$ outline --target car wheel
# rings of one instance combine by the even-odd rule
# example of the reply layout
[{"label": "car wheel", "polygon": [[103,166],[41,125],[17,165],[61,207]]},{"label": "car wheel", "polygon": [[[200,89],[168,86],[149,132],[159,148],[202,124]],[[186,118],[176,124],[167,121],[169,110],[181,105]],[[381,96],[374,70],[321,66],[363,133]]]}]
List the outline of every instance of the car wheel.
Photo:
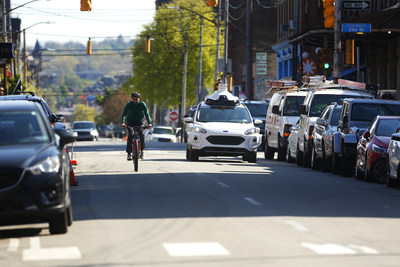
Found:
[{"label": "car wheel", "polygon": [[370,173],[368,169],[368,155],[366,152],[365,158],[364,173],[364,181],[368,182],[372,182],[372,178]]},{"label": "car wheel", "polygon": [[248,158],[246,160],[250,163],[256,163],[257,161],[257,152],[249,152],[246,157]]},{"label": "car wheel", "polygon": [[189,160],[190,160],[190,151],[188,146],[187,145],[186,152],[186,159]]},{"label": "car wheel", "polygon": [[64,210],[64,212],[53,215],[51,219],[49,221],[49,226],[50,234],[61,234],[66,233],[68,229],[67,227],[68,225],[67,210]]},{"label": "car wheel", "polygon": [[198,152],[194,150],[192,149],[193,148],[189,149],[189,160],[192,161],[198,161],[199,157]]},{"label": "car wheel", "polygon": [[355,172],[356,180],[363,180],[364,176],[364,171],[362,171],[359,167],[358,161],[356,164],[356,168]]},{"label": "car wheel", "polygon": [[371,173],[373,180],[375,180],[377,183],[382,184],[386,183],[386,172],[387,174],[386,167],[386,160],[382,159],[378,159],[372,164],[371,169]]},{"label": "car wheel", "polygon": [[326,155],[324,144],[325,143],[322,143],[322,147],[321,164],[321,169],[323,172],[327,172],[331,171],[332,165],[332,160],[327,158]]},{"label": "car wheel", "polygon": [[264,153],[264,157],[265,159],[270,160],[274,158],[274,154],[275,152],[268,144],[268,140],[266,137],[265,144]]},{"label": "car wheel", "polygon": [[284,161],[286,157],[286,148],[284,147],[282,147],[281,142],[281,138],[278,134],[278,158],[277,156],[278,161]]},{"label": "car wheel", "polygon": [[302,166],[303,162],[303,153],[299,150],[299,146],[297,143],[296,156],[296,165],[298,166]]},{"label": "car wheel", "polygon": [[[398,179],[392,179],[390,176],[390,166],[388,163],[387,172],[387,179],[386,183],[387,187],[391,188],[395,188],[397,187],[399,183]],[[397,177],[399,177],[400,165],[399,166],[397,172]]]},{"label": "car wheel", "polygon": [[286,160],[288,163],[292,163],[295,162],[294,156],[293,158],[291,155],[291,154],[289,146],[287,146],[286,159]]},{"label": "car wheel", "polygon": [[306,143],[305,139],[304,141],[304,145],[303,160],[303,167],[306,168],[312,167],[311,166],[311,152],[307,150],[308,146]]},{"label": "car wheel", "polygon": [[321,160],[316,157],[315,148],[314,144],[312,145],[311,158],[311,169],[314,170],[320,170],[321,166]]}]

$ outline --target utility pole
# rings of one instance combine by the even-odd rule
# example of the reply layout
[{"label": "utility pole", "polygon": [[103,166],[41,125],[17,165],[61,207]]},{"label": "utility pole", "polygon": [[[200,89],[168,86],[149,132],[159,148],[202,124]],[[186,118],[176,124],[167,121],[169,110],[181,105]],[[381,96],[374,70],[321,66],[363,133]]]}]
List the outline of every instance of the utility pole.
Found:
[{"label": "utility pole", "polygon": [[218,77],[219,56],[219,50],[220,36],[221,18],[221,9],[222,3],[220,2],[218,2],[218,6],[217,23],[217,36],[216,53],[215,69],[214,78],[214,82],[217,81]]},{"label": "utility pole", "polygon": [[224,68],[223,79],[224,83],[227,83],[228,62],[228,33],[229,15],[229,0],[225,0],[225,32],[224,51]]},{"label": "utility pole", "polygon": [[246,65],[246,81],[245,86],[246,84],[245,92],[246,90],[247,97],[249,100],[253,100],[253,82],[252,61],[252,5],[253,0],[247,0],[246,5],[246,34],[247,32],[246,39],[246,50],[247,54]]},{"label": "utility pole", "polygon": [[333,66],[333,74],[332,76],[334,84],[338,84],[338,80],[341,76],[341,62],[340,64],[341,47],[341,0],[335,0],[335,18],[334,39],[334,45]]},{"label": "utility pole", "polygon": [[201,20],[200,29],[200,33],[199,50],[198,69],[198,91],[197,104],[201,101],[200,97],[202,86],[202,74],[201,70],[202,66],[202,54],[203,36],[203,18],[204,17],[200,16]]},{"label": "utility pole", "polygon": [[185,108],[186,96],[186,86],[187,66],[187,52],[188,32],[188,26],[186,26],[185,40],[184,51],[184,67],[183,76],[182,95],[181,114],[179,117],[180,117],[181,121],[181,142],[183,142],[184,136],[184,123],[183,116],[185,115],[185,111],[186,107]]},{"label": "utility pole", "polygon": [[[6,13],[7,15],[6,8],[6,0],[2,0],[2,42],[7,42],[7,38],[6,25],[7,25],[6,20]],[[5,63],[1,66],[3,66],[3,77],[4,95],[7,95],[8,93],[8,79],[7,64]]]}]

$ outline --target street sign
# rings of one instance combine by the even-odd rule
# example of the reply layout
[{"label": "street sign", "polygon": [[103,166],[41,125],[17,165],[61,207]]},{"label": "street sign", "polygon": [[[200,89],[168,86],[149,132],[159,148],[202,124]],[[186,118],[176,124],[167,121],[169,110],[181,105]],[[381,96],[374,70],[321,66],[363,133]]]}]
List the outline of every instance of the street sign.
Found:
[{"label": "street sign", "polygon": [[353,1],[349,0],[351,1],[343,1],[342,4],[342,9],[363,10],[370,9],[370,0],[357,1]]},{"label": "street sign", "polygon": [[371,24],[359,23],[342,23],[342,32],[349,32],[358,33],[371,32]]},{"label": "street sign", "polygon": [[[298,72],[301,73],[301,66],[302,68],[303,72],[302,76],[303,75],[311,76],[316,74],[317,69],[317,65],[316,61],[310,58],[305,58],[307,59],[303,59],[301,63],[298,64]],[[301,65],[302,63],[302,67]]]},{"label": "street sign", "polygon": [[169,115],[169,119],[172,121],[176,121],[178,118],[178,113],[174,111],[172,111]]}]

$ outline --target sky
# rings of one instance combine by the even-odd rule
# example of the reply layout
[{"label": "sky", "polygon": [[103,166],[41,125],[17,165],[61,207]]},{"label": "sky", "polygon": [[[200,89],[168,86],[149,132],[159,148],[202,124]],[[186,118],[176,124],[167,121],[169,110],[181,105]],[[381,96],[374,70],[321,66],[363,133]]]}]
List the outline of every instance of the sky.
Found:
[{"label": "sky", "polygon": [[53,41],[61,43],[65,43],[69,41],[75,41],[85,44],[90,37],[93,42],[107,38],[116,38],[121,35],[128,40],[133,38],[143,30],[143,25],[152,22],[155,12],[155,0],[92,0],[92,11],[86,12],[80,11],[80,0],[11,0],[11,9],[16,9],[11,12],[11,18],[21,18],[21,30],[25,29],[27,47],[32,49],[37,39],[41,45],[48,41]]}]

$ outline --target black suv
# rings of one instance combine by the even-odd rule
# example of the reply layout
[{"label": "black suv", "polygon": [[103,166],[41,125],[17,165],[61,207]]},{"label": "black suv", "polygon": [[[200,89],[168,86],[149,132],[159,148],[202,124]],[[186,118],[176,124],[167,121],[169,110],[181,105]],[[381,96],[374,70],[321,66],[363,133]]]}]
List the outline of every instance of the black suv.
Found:
[{"label": "black suv", "polygon": [[250,112],[254,122],[255,119],[258,119],[262,121],[262,125],[257,125],[258,128],[260,128],[260,133],[262,136],[262,143],[259,148],[259,149],[263,150],[265,146],[265,133],[264,135],[265,130],[266,116],[269,103],[268,101],[248,101],[246,100],[241,102],[248,108]]},{"label": "black suv", "polygon": [[58,121],[59,121],[57,117],[57,116],[61,118],[62,116],[61,114],[55,115],[51,110],[47,103],[46,104],[45,100],[37,96],[34,93],[30,92],[29,93],[17,95],[12,95],[0,96],[0,101],[15,100],[23,100],[37,102],[41,105],[45,112],[50,122],[50,123],[54,123]]}]

